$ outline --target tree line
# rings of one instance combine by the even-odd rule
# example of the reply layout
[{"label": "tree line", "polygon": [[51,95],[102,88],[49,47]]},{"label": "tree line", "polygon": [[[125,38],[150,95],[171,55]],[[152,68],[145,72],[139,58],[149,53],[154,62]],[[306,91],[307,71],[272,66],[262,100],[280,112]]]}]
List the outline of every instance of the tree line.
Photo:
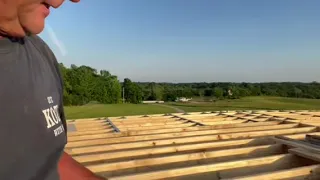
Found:
[{"label": "tree line", "polygon": [[64,81],[64,91],[63,96],[65,105],[83,105],[93,101],[106,104],[127,103],[140,103],[146,100],[155,100],[174,101],[179,97],[209,97],[213,99],[234,99],[249,96],[273,96],[290,97],[303,98],[320,99],[320,84],[316,82],[307,83],[295,82],[287,82],[249,83],[234,83],[228,82],[222,83],[218,82],[210,83],[166,83],[144,82],[132,82],[129,78],[125,78],[121,83],[117,76],[111,74],[105,70],[100,70],[99,72],[94,68],[87,66],[81,66],[71,65],[69,68],[60,63],[60,71]]},{"label": "tree line", "polygon": [[[320,84],[316,82],[307,83],[295,82],[278,82],[256,83],[236,83],[226,82],[224,83],[217,82],[213,83],[148,83],[137,83],[143,87],[145,96],[150,99],[155,99],[168,101],[176,99],[178,97],[211,97],[214,99],[236,99],[247,96],[273,96],[288,97],[301,98],[320,99]],[[151,94],[157,94],[155,96]]]}]

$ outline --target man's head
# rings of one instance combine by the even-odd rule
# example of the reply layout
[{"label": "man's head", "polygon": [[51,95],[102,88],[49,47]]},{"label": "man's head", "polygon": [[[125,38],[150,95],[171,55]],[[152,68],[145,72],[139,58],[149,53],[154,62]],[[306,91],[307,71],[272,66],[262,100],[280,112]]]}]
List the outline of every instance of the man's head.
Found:
[{"label": "man's head", "polygon": [[[63,0],[0,0],[0,34],[16,37],[22,37],[26,35],[26,33],[37,34],[41,32],[44,29],[45,19],[49,14],[50,10],[49,11],[50,7],[57,8],[65,1]],[[78,2],[81,0],[70,0],[73,2]]]}]

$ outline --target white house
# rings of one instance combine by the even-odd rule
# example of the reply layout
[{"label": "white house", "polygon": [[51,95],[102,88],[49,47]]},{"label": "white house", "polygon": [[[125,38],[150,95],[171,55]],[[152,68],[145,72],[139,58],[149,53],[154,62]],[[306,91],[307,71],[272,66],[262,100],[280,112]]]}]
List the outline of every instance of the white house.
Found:
[{"label": "white house", "polygon": [[176,102],[187,102],[191,100],[192,100],[192,98],[180,97],[179,96],[176,100]]}]

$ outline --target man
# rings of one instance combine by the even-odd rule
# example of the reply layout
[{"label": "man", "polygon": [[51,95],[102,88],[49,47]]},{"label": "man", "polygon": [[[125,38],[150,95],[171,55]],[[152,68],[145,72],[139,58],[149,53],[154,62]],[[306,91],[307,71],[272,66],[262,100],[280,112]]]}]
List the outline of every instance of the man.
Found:
[{"label": "man", "polygon": [[[1,180],[97,180],[102,178],[98,177],[77,162],[70,156],[63,151],[67,142],[66,131],[66,123],[64,115],[62,94],[63,90],[62,85],[62,81],[55,56],[47,45],[36,35],[43,30],[45,19],[50,14],[50,7],[58,8],[62,4],[64,0],[0,0],[0,80],[1,84],[0,91],[0,177]],[[70,0],[77,3],[80,0]]]}]

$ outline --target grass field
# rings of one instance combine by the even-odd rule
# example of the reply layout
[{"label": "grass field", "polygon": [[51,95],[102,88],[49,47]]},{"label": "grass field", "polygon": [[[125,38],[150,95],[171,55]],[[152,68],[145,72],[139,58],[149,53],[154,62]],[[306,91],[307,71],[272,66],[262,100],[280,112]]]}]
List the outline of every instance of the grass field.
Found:
[{"label": "grass field", "polygon": [[129,115],[153,114],[171,113],[176,111],[175,110],[171,108],[160,106],[141,104],[89,104],[91,105],[79,106],[65,107],[65,112],[67,119],[85,118],[102,117],[122,116]]},{"label": "grass field", "polygon": [[[242,99],[234,100],[223,100],[215,102],[203,102],[181,103],[167,103],[166,105],[183,110],[187,112],[211,111],[226,110],[256,110],[260,109],[267,110],[320,110],[320,100],[308,99],[287,98],[275,97],[247,97]],[[95,104],[90,105],[69,107],[65,107],[66,116],[69,119],[83,118],[100,117],[123,116],[132,115],[157,114],[177,112],[172,108],[158,105],[134,104],[111,104],[107,105]]]},{"label": "grass field", "polygon": [[245,98],[234,100],[223,100],[215,102],[202,102],[180,103],[170,103],[171,106],[181,109],[185,111],[206,111],[227,110],[255,110],[259,109],[270,110],[313,110],[320,109],[320,100],[316,99],[291,98],[275,97],[245,97]]}]

